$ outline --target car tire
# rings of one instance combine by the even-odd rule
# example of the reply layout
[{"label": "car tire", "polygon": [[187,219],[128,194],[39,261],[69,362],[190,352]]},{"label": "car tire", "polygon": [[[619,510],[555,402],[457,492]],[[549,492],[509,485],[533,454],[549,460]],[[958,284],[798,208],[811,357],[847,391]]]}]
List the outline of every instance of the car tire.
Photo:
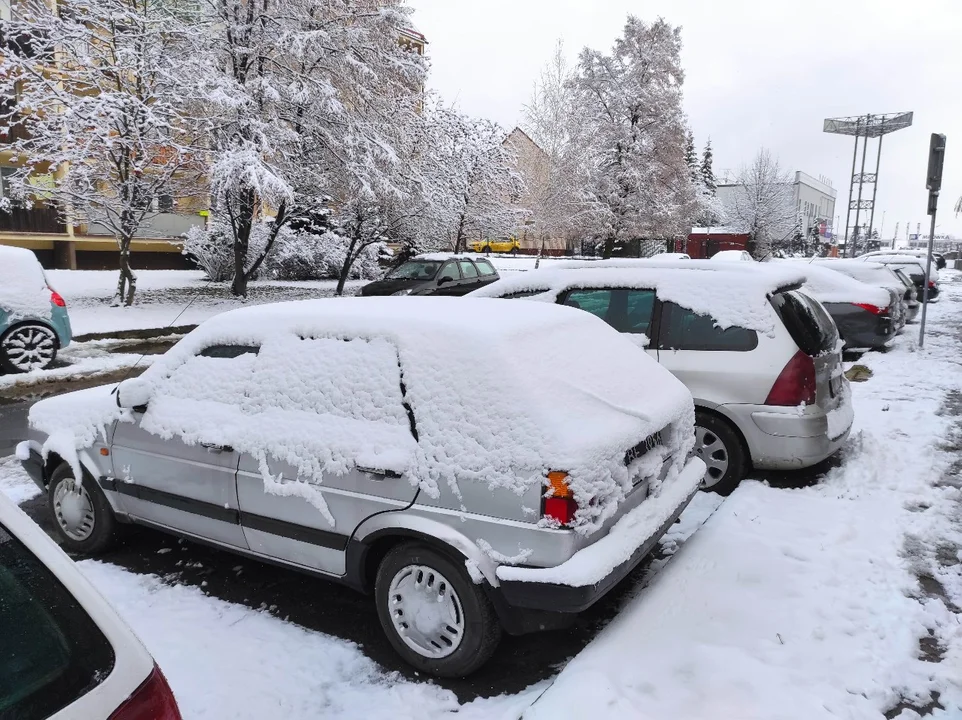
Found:
[{"label": "car tire", "polygon": [[515,256],[518,255],[519,251],[518,248],[513,248],[510,250],[510,254]]},{"label": "car tire", "polygon": [[[465,677],[483,665],[494,652],[501,638],[502,628],[492,605],[481,586],[471,581],[463,565],[423,543],[407,542],[392,548],[379,565],[375,585],[375,599],[380,622],[391,644],[403,659],[418,670],[440,677]],[[415,619],[424,622],[421,627],[414,625]],[[405,625],[411,632],[402,635]],[[447,596],[444,601],[437,600],[443,595]]]},{"label": "car tire", "polygon": [[[7,373],[16,373],[45,369],[53,363],[59,350],[59,342],[53,329],[41,323],[22,323],[7,330],[0,339],[0,369]],[[30,352],[32,359],[21,355],[21,350]]]},{"label": "car tire", "polygon": [[90,475],[85,472],[81,484],[77,485],[74,470],[64,462],[52,472],[48,486],[48,505],[52,522],[57,532],[61,547],[69,553],[92,555],[102,553],[115,543],[118,529],[113,511],[102,490]]},{"label": "car tire", "polygon": [[732,493],[744,477],[747,469],[747,459],[744,446],[738,433],[727,421],[713,414],[696,410],[695,430],[696,438],[694,455],[706,462],[707,470],[702,489],[726,496]]}]

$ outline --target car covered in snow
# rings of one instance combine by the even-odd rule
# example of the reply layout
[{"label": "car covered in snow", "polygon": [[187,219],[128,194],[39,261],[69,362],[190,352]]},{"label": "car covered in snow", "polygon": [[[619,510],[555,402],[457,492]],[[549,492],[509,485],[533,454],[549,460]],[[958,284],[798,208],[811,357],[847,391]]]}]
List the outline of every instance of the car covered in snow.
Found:
[{"label": "car covered in snow", "polygon": [[797,260],[774,260],[771,264],[792,267],[805,274],[805,289],[823,305],[834,321],[846,349],[872,349],[882,347],[892,339],[904,324],[902,312],[902,299],[900,295],[878,285],[865,283],[823,264]]},{"label": "car covered in snow", "polygon": [[859,261],[854,259],[827,258],[815,258],[810,261],[841,273],[861,282],[884,288],[901,300],[899,309],[901,317],[899,321],[900,326],[915,319],[920,309],[916,291],[912,282],[894,266],[890,267],[876,263]]},{"label": "car covered in snow", "polygon": [[714,261],[735,262],[755,262],[751,255],[751,254],[743,250],[722,250],[712,255],[710,259]]},{"label": "car covered in snow", "polygon": [[175,698],[162,673],[143,645],[61,549],[28,517],[0,491],[0,687],[0,717],[13,719],[90,720],[181,720]]},{"label": "car covered in snow", "polygon": [[478,291],[475,296],[538,300],[578,308],[603,319],[684,382],[693,395],[696,408],[695,451],[707,464],[704,486],[725,495],[733,491],[749,469],[791,469],[812,466],[837,452],[848,436],[853,419],[850,389],[843,373],[838,335],[834,323],[818,302],[800,290],[806,276],[798,270],[757,263],[715,263],[698,259],[675,263],[612,259],[589,268],[544,270],[519,273]]},{"label": "car covered in snow", "polygon": [[511,634],[561,626],[604,595],[643,559],[696,493],[706,466],[692,457],[694,409],[689,391],[634,344],[588,314],[550,305],[453,298],[376,299],[346,298],[261,305],[220,314],[196,328],[138,378],[40,401],[29,410],[30,437],[16,448],[25,469],[48,494],[51,519],[65,547],[78,552],[99,552],[111,544],[118,522],[140,523],[332,579],[374,594],[380,621],[394,649],[422,672],[462,677],[487,661],[504,629]]},{"label": "car covered in snow", "polygon": [[488,259],[445,253],[436,253],[417,256],[389,271],[383,278],[364,285],[359,293],[363,296],[412,295],[462,296],[499,279],[499,273]]},{"label": "car covered in snow", "polygon": [[15,247],[0,246],[0,369],[4,372],[23,372],[44,369],[53,363],[60,349],[67,346],[71,340],[71,329],[65,301],[49,284],[42,267],[32,251]]},{"label": "car covered in snow", "polygon": [[905,253],[893,253],[891,254],[874,254],[860,256],[857,260],[879,264],[899,270],[908,275],[915,285],[917,292],[917,296],[921,302],[925,296],[926,284],[928,285],[928,301],[937,300],[940,292],[939,283],[939,274],[934,262],[930,268],[928,283],[926,283],[926,261],[924,257],[919,257]]}]

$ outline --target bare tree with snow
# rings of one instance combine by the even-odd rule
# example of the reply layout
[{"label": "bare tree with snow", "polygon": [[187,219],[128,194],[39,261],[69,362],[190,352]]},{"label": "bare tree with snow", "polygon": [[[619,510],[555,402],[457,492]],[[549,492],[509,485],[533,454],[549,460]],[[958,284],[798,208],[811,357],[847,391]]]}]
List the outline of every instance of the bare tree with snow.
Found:
[{"label": "bare tree with snow", "polygon": [[17,101],[0,112],[4,125],[21,128],[8,147],[23,160],[15,179],[15,193],[26,202],[37,193],[36,184],[56,203],[68,222],[100,225],[112,234],[118,245],[120,271],[116,298],[129,306],[135,297],[136,277],[130,265],[130,242],[159,211],[201,191],[204,166],[202,131],[195,117],[199,88],[191,81],[195,59],[182,52],[199,30],[192,19],[161,0],[60,0],[54,7],[41,0],[26,0],[13,5],[13,18],[3,24],[10,51],[0,60],[0,93]]},{"label": "bare tree with snow", "polygon": [[464,251],[469,240],[503,237],[513,234],[521,224],[522,216],[517,203],[524,189],[523,181],[515,168],[515,160],[510,149],[504,145],[505,133],[497,124],[487,120],[471,118],[454,109],[435,103],[425,109],[427,147],[418,154],[424,192],[428,200],[423,212],[421,222],[426,236],[443,239],[456,253]]},{"label": "bare tree with snow", "polygon": [[659,19],[650,25],[631,15],[609,54],[586,48],[582,51],[572,85],[576,94],[576,108],[579,114],[574,126],[576,141],[589,151],[583,176],[587,211],[582,214],[585,230],[602,241],[604,257],[609,257],[618,244],[643,238],[659,245],[664,240],[688,235],[696,209],[695,190],[685,158],[686,128],[682,105],[683,72],[680,59],[681,43],[680,30]]},{"label": "bare tree with snow", "polygon": [[788,243],[796,232],[798,220],[791,177],[782,169],[778,160],[764,147],[757,154],[751,165],[742,167],[737,174],[734,190],[726,204],[727,224],[749,234],[750,252],[758,261],[771,257],[773,251]]},{"label": "bare tree with snow", "polygon": [[[416,121],[425,68],[423,59],[398,44],[409,12],[400,0],[206,0],[211,18],[206,52],[216,76],[211,94],[214,118],[212,183],[215,209],[231,229],[235,262],[232,292],[245,296],[248,281],[255,276],[288,219],[295,194],[320,196],[336,194],[331,189],[348,189],[336,202],[356,201],[365,207],[399,191],[393,179],[405,172],[395,142],[408,123]],[[257,219],[270,214],[274,219],[265,244],[251,256],[251,231]]]}]

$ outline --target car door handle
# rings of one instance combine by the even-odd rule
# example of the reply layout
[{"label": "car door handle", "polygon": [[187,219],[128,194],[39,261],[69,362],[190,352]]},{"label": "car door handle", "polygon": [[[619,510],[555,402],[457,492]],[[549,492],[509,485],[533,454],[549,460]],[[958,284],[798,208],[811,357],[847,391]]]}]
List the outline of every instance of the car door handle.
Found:
[{"label": "car door handle", "polygon": [[374,480],[393,479],[398,479],[403,476],[395,471],[376,468],[372,468],[360,466],[356,466],[357,470],[364,473],[375,476]]},{"label": "car door handle", "polygon": [[207,449],[208,451],[216,453],[229,452],[233,452],[233,447],[226,445],[222,445],[214,443],[203,443],[202,441],[201,446]]}]

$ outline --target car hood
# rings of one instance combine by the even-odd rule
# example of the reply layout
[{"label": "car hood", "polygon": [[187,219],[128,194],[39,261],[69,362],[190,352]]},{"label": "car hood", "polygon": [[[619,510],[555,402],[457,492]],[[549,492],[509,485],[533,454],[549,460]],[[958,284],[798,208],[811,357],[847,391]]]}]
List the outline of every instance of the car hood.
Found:
[{"label": "car hood", "polygon": [[362,287],[361,292],[361,296],[383,296],[390,295],[401,290],[409,289],[413,291],[428,286],[431,281],[427,281],[408,279],[382,279],[370,283]]}]

